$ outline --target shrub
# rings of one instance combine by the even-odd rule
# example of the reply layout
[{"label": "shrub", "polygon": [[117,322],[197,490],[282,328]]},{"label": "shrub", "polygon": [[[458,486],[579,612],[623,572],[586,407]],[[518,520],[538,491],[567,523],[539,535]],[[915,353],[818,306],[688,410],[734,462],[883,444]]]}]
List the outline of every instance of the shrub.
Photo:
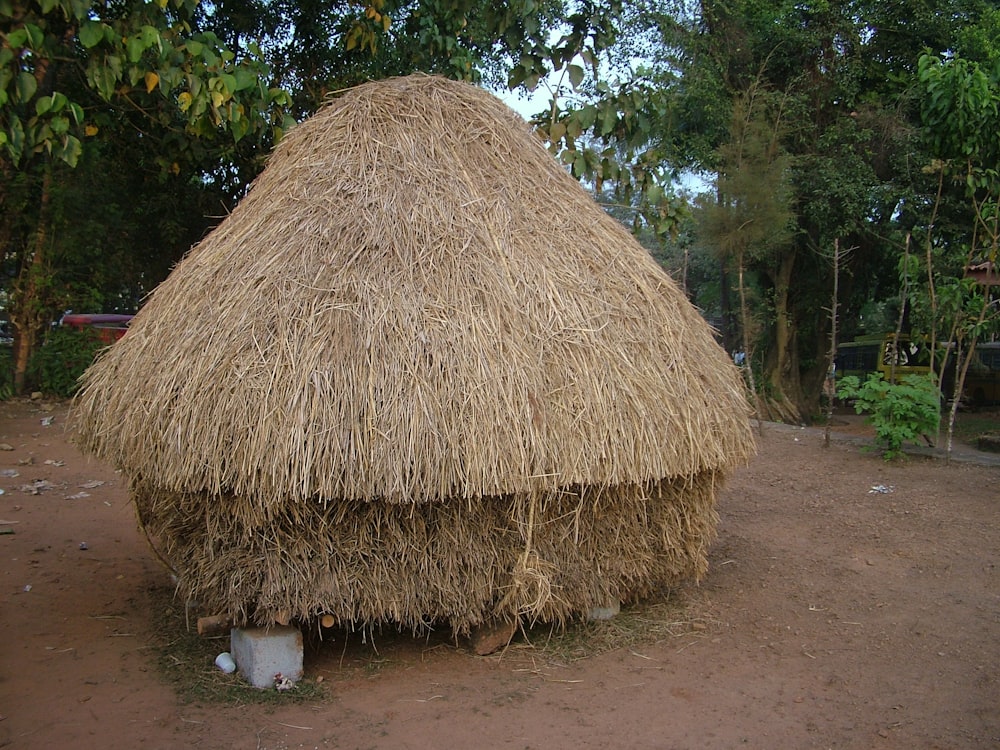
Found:
[{"label": "shrub", "polygon": [[843,399],[853,400],[856,413],[868,413],[866,421],[875,427],[875,442],[882,450],[884,459],[889,460],[902,454],[902,444],[906,441],[913,441],[937,431],[940,417],[940,392],[931,375],[908,375],[903,377],[900,383],[894,384],[884,380],[881,373],[872,373],[862,385],[856,376],[845,376],[838,385],[837,396]]},{"label": "shrub", "polygon": [[42,344],[35,353],[29,365],[29,376],[33,384],[46,394],[67,397],[74,395],[79,386],[78,380],[85,370],[92,363],[97,352],[106,345],[92,329],[79,330],[63,326],[53,328],[48,331]]}]

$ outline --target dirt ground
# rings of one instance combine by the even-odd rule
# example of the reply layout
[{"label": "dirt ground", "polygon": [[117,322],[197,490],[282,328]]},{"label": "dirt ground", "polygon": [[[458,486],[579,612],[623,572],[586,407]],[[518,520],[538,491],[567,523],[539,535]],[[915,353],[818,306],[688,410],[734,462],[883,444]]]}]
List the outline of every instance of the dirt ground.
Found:
[{"label": "dirt ground", "polygon": [[[503,654],[476,658],[463,644],[408,639],[345,644],[334,639],[306,652],[306,683],[324,677],[317,699],[277,706],[183,702],[158,665],[157,620],[169,580],[137,531],[121,479],[110,468],[82,457],[66,437],[64,406],[22,401],[0,404],[0,576],[0,747],[20,748],[236,748],[754,748],[954,749],[1000,747],[1000,466],[996,455],[965,452],[971,464],[917,456],[891,464],[859,451],[855,421],[840,420],[832,447],[824,449],[822,431],[765,424],[757,459],[736,473],[719,499],[721,522],[706,578],[675,593],[673,608],[638,608],[624,616],[673,619],[651,625],[647,638],[594,655],[557,656],[540,644],[517,642]],[[190,668],[206,675],[214,671],[210,658]]]}]

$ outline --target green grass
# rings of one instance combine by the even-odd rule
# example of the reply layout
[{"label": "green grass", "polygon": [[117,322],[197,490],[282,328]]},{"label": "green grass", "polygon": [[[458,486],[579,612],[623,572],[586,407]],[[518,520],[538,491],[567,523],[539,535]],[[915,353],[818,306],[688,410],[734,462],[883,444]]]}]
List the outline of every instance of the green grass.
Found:
[{"label": "green grass", "polygon": [[980,435],[989,433],[993,434],[1000,433],[1000,409],[994,408],[990,410],[971,412],[964,412],[957,415],[954,434],[956,440],[971,445],[975,445],[977,439]]},{"label": "green grass", "polygon": [[238,705],[247,704],[285,705],[295,703],[324,701],[327,697],[325,686],[304,678],[294,689],[283,692],[253,688],[237,674],[226,674],[215,666],[214,661],[218,654],[229,649],[229,637],[205,638],[199,636],[195,628],[196,614],[186,617],[184,603],[173,598],[173,590],[166,588],[158,588],[150,592],[153,602],[150,611],[158,614],[153,618],[154,644],[157,665],[164,680],[173,687],[181,701],[186,703]]},{"label": "green grass", "polygon": [[530,651],[533,656],[555,663],[571,663],[622,648],[631,650],[666,641],[675,641],[685,637],[703,637],[716,623],[708,614],[692,611],[696,608],[679,593],[665,591],[631,607],[622,607],[621,613],[607,620],[579,621],[564,629],[557,629],[547,625],[536,625],[512,643],[511,649]]},{"label": "green grass", "polygon": [[[155,622],[154,649],[158,670],[183,703],[236,705],[253,704],[325,703],[340,683],[393,674],[397,670],[405,670],[434,654],[455,660],[455,669],[460,669],[464,660],[475,659],[464,640],[458,642],[441,630],[423,637],[386,628],[377,634],[330,632],[328,642],[320,644],[310,635],[306,641],[306,669],[327,675],[323,682],[307,677],[289,692],[253,689],[236,674],[227,675],[213,665],[217,654],[230,648],[228,636],[207,639],[198,636],[195,629],[196,613],[191,613],[189,628],[183,602],[174,599],[172,589],[161,587],[150,591]],[[608,620],[576,622],[562,629],[542,623],[518,633],[508,648],[490,657],[515,671],[548,674],[548,670],[619,649],[627,649],[638,655],[644,647],[668,641],[684,644],[692,639],[708,637],[719,624],[681,593],[664,591],[634,606],[623,608],[620,614]]]},{"label": "green grass", "polygon": [[[299,682],[295,690],[284,693],[251,688],[236,675],[226,675],[214,666],[214,656],[228,648],[228,637],[205,639],[193,632],[186,627],[183,603],[172,600],[170,590],[156,591],[156,608],[164,614],[157,618],[156,654],[159,670],[183,702],[205,704],[285,704],[293,702],[324,703],[339,683],[388,675],[397,670],[405,670],[436,653],[454,661],[458,670],[464,660],[475,659],[464,640],[457,642],[442,631],[423,637],[386,628],[380,634],[333,632],[327,644],[306,643],[307,665],[328,676],[322,684],[308,678]],[[709,636],[718,623],[703,613],[692,613],[693,606],[680,594],[665,592],[632,607],[623,608],[620,614],[606,621],[578,621],[562,629],[540,624],[518,633],[508,648],[489,657],[519,672],[546,673],[549,668],[562,666],[618,649],[627,649],[635,653],[652,644]]]}]

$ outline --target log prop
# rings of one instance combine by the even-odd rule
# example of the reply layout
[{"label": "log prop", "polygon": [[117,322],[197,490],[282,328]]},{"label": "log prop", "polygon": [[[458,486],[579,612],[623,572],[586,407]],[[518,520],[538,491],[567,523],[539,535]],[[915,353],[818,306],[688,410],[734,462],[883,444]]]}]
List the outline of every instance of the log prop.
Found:
[{"label": "log prop", "polygon": [[199,617],[197,621],[197,631],[200,637],[213,637],[227,634],[231,627],[231,618],[227,615],[214,615],[216,616]]}]

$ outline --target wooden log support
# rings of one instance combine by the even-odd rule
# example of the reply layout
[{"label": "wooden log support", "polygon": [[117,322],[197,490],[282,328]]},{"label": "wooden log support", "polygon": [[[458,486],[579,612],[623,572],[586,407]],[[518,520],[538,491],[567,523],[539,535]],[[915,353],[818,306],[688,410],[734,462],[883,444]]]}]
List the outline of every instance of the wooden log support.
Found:
[{"label": "wooden log support", "polygon": [[231,618],[227,615],[213,615],[215,616],[199,617],[197,621],[197,631],[200,637],[213,637],[228,634],[232,624]]},{"label": "wooden log support", "polygon": [[509,619],[481,625],[473,630],[470,640],[473,650],[477,655],[486,656],[507,647],[517,631],[518,623],[516,619]]}]

